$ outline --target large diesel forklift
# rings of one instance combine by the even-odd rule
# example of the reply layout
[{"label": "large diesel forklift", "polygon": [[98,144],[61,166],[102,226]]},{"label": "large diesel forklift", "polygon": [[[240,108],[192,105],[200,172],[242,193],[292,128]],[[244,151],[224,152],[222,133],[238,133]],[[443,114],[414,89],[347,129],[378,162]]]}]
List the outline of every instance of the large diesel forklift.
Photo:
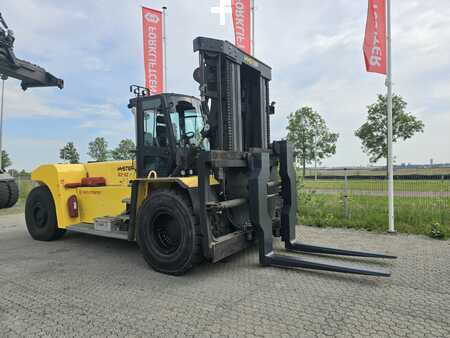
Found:
[{"label": "large diesel forklift", "polygon": [[[14,45],[15,39],[13,31],[9,28],[6,22],[0,12],[0,79],[2,82],[1,99],[0,130],[0,154],[2,149],[2,137],[3,111],[3,103],[4,82],[10,77],[20,80],[22,89],[25,90],[31,87],[47,87],[56,86],[63,89],[63,80],[57,78],[48,72],[43,68],[24,60],[17,58],[14,52]],[[17,202],[19,197],[19,189],[15,179],[4,171],[0,158],[0,209],[13,207]]]},{"label": "large diesel forklift", "polygon": [[48,241],[61,237],[66,230],[137,242],[146,261],[155,270],[166,274],[181,275],[204,260],[216,262],[241,251],[256,241],[259,247],[260,264],[290,268],[300,268],[379,276],[390,276],[388,272],[333,265],[275,253],[273,246],[273,237],[281,237],[287,251],[291,252],[383,258],[396,258],[388,255],[336,249],[304,244],[296,240],[297,198],[296,173],[294,169],[293,151],[286,141],[270,141],[270,116],[274,114],[274,105],[269,99],[270,67],[225,41],[199,37],[194,40],[194,51],[199,53],[199,66],[194,72],[194,79],[199,83],[200,98],[177,94],[148,95],[147,89],[135,85],[129,88],[136,95],[128,102],[136,120],[136,160],[80,164],[53,164],[40,166],[32,174],[32,179],[41,184],[30,193],[26,205],[26,223],[32,238]]}]

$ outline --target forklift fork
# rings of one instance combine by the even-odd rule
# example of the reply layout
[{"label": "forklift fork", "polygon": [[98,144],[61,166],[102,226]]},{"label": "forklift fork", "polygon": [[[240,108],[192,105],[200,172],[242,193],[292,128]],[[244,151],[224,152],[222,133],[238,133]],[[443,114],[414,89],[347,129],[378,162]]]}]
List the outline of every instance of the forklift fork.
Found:
[{"label": "forklift fork", "polygon": [[[267,200],[267,185],[270,173],[270,154],[266,152],[252,152],[250,160],[251,175],[249,182],[250,196],[254,196],[250,201],[250,212],[252,223],[257,226],[259,245],[259,258],[262,265],[327,271],[356,274],[389,277],[390,272],[363,269],[347,266],[333,265],[300,259],[292,256],[276,254],[273,249],[272,226],[272,220],[269,212]],[[305,253],[365,257],[393,259],[397,257],[383,254],[346,250],[310,245],[297,242],[295,229],[297,206],[297,196],[292,149],[285,140],[273,143],[273,150],[280,160],[281,194],[283,202],[281,213],[281,237],[287,251]]]}]

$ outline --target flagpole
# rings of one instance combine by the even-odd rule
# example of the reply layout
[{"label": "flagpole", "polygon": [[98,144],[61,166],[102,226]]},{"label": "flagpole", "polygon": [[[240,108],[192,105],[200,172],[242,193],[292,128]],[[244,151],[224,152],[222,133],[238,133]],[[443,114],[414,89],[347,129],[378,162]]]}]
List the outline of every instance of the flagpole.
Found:
[{"label": "flagpole", "polygon": [[167,74],[166,49],[166,43],[167,45],[166,38],[166,13],[167,7],[165,6],[162,7],[163,13],[163,61],[164,65],[163,82],[163,92],[166,93],[167,91]]},{"label": "flagpole", "polygon": [[392,102],[392,63],[391,40],[391,0],[387,0],[387,45],[387,50],[388,58],[386,83],[387,89],[387,115],[388,133],[387,137],[388,153],[387,163],[388,171],[388,203],[389,233],[395,233],[394,212],[394,180],[393,173],[394,169],[393,164],[393,125]]},{"label": "flagpole", "polygon": [[251,17],[252,27],[252,54],[254,57],[255,53],[255,13],[254,0],[251,0],[251,11],[252,19]]}]

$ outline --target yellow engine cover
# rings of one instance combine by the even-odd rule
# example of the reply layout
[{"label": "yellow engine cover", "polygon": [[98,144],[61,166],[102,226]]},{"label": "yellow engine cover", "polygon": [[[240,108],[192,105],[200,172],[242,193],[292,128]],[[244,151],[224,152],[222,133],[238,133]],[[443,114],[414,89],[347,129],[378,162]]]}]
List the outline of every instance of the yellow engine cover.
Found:
[{"label": "yellow engine cover", "polygon": [[[59,228],[66,228],[71,225],[82,223],[93,223],[96,217],[117,216],[123,213],[127,207],[123,200],[131,197],[130,181],[136,180],[136,173],[132,160],[129,161],[116,161],[81,164],[54,164],[42,165],[32,172],[32,179],[47,186],[51,191],[55,203],[57,219]],[[139,207],[151,190],[176,185],[185,189],[198,187],[198,176],[188,177],[156,177],[144,179],[138,179],[137,207]],[[106,182],[106,186],[93,187],[81,186],[82,179],[89,177],[103,177]],[[78,217],[71,217],[69,213],[68,201],[71,196],[76,196],[78,204]],[[216,185],[220,183],[211,176],[210,185]]]},{"label": "yellow engine cover", "polygon": [[[42,165],[32,172],[32,179],[47,186],[50,190],[53,196],[55,204],[58,223],[58,228],[66,228],[71,225],[83,222],[86,223],[92,223],[96,217],[107,216],[115,216],[120,214],[125,211],[126,206],[123,200],[130,197],[131,193],[131,189],[129,186],[129,181],[135,178],[135,171],[132,160],[127,161],[119,161],[101,162],[82,164],[54,164]],[[67,187],[67,184],[76,184],[81,183],[81,180],[87,177],[104,177],[107,185],[98,187]],[[69,198],[74,195],[77,197],[79,211],[77,217],[70,217],[67,203]]]}]

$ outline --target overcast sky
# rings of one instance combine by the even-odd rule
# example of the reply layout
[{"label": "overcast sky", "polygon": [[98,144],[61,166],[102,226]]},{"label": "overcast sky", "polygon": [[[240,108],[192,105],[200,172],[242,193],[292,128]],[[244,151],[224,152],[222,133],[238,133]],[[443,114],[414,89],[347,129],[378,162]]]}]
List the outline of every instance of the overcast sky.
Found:
[{"label": "overcast sky", "polygon": [[[41,163],[58,162],[59,149],[68,141],[73,141],[80,151],[82,160],[87,160],[87,143],[97,136],[104,136],[112,148],[124,137],[134,138],[133,120],[127,108],[129,84],[143,84],[144,80],[140,5],[159,8],[165,4],[168,8],[167,26],[168,50],[168,91],[197,95],[199,90],[191,75],[199,60],[192,50],[192,40],[199,35],[234,41],[230,14],[226,26],[220,26],[218,14],[211,14],[211,7],[219,5],[219,0],[166,1],[108,0],[85,1],[15,0],[1,0],[0,10],[17,37],[15,49],[17,57],[39,64],[55,75],[64,79],[65,87],[62,91],[54,88],[33,88],[23,92],[16,80],[8,80],[6,84],[5,105],[6,120],[4,142],[16,169],[31,169]],[[272,135],[277,138],[285,137],[288,114],[304,105],[311,106],[325,118],[330,128],[340,134],[336,155],[325,161],[323,165],[366,165],[368,161],[354,132],[366,119],[366,106],[375,101],[377,93],[385,93],[384,76],[364,72],[362,45],[368,0],[327,0],[323,1],[297,0],[256,0],[256,57],[272,66],[271,99],[277,102],[277,113],[272,118]],[[414,1],[393,0],[393,59],[394,91],[407,99],[409,111],[425,122],[425,132],[395,146],[397,162],[428,163],[432,157],[435,162],[450,162],[450,7],[447,0]]]}]

